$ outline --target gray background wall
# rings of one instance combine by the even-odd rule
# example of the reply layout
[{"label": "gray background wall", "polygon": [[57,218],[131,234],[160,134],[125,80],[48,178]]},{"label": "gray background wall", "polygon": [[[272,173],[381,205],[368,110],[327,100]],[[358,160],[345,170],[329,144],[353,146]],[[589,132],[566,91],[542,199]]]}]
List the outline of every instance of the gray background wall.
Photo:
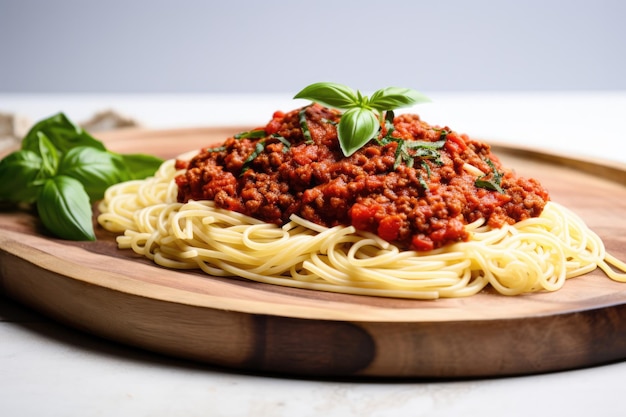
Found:
[{"label": "gray background wall", "polygon": [[183,92],[292,92],[309,83],[323,80],[340,82],[365,91],[391,85],[427,90],[591,90],[626,89],[626,1],[614,0],[523,0],[516,1],[462,0],[307,0],[136,1],[130,0],[86,1],[72,0],[0,0],[0,92]]}]

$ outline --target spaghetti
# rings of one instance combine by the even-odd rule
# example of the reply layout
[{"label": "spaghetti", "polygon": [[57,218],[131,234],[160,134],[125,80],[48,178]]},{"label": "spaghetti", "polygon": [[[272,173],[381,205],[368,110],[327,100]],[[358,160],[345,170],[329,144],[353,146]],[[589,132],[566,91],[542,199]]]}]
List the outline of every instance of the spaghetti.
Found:
[{"label": "spaghetti", "polygon": [[154,176],[145,180],[125,182],[109,188],[100,206],[99,224],[109,231],[124,234],[117,237],[118,248],[132,250],[167,268],[184,269],[199,269],[212,276],[235,276],[259,282],[285,286],[351,294],[421,299],[471,296],[490,286],[503,295],[514,295],[530,292],[559,290],[567,279],[585,274],[599,267],[613,280],[626,282],[626,264],[608,254],[600,238],[571,211],[555,202],[548,202],[540,216],[493,228],[478,219],[465,227],[470,236],[469,240],[452,243],[430,251],[404,250],[372,233],[357,230],[352,226],[324,227],[295,215],[283,226],[265,222],[237,212],[217,207],[213,200],[178,202],[176,178],[184,170],[176,169],[176,160],[167,160]]}]

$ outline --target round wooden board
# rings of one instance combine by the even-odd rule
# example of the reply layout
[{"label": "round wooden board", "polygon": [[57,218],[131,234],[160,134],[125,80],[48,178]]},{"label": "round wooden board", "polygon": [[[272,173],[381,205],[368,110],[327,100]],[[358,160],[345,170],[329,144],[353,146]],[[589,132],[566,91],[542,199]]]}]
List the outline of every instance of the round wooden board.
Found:
[{"label": "round wooden board", "polygon": [[[468,298],[422,301],[353,296],[272,286],[243,280],[210,277],[200,273],[166,270],[115,246],[114,236],[98,228],[97,242],[69,242],[49,237],[30,213],[4,209],[0,214],[0,287],[4,293],[67,324],[110,339],[162,353],[246,371],[274,373],[306,377],[381,377],[444,378],[497,376],[538,373],[596,365],[626,358],[626,284],[615,283],[598,271],[568,281],[561,291],[508,297],[486,292]],[[602,238],[608,250],[623,261],[626,257],[626,167],[500,146],[493,147],[504,163],[526,176],[538,178],[550,191],[553,199],[576,211]],[[121,152],[144,152],[169,157],[218,142],[242,129],[232,127],[161,131],[129,130],[99,135],[111,149]]]}]

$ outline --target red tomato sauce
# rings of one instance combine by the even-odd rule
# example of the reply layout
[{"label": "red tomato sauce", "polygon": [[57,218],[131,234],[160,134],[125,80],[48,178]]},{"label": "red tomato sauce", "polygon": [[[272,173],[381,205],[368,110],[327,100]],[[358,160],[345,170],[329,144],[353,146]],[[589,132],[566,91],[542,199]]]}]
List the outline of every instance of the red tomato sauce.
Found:
[{"label": "red tomato sauce", "polygon": [[[270,223],[285,224],[293,213],[323,226],[353,225],[356,229],[375,233],[385,240],[416,250],[431,250],[452,242],[468,240],[469,236],[464,226],[481,218],[494,228],[540,215],[550,196],[537,180],[524,178],[503,167],[488,145],[448,129],[429,125],[416,115],[408,114],[395,116],[392,125],[383,126],[378,136],[349,157],[344,157],[339,147],[336,126],[341,116],[340,112],[316,104],[287,113],[277,112],[266,126],[246,135],[230,137],[221,146],[204,149],[190,161],[177,161],[177,168],[187,170],[176,178],[179,201],[200,200],[214,200],[217,206],[242,213]],[[398,146],[405,146],[406,156],[398,152]],[[485,181],[498,185],[494,187],[484,186]],[[477,179],[483,180],[483,185],[477,186]],[[430,144],[438,148],[428,150]]]}]

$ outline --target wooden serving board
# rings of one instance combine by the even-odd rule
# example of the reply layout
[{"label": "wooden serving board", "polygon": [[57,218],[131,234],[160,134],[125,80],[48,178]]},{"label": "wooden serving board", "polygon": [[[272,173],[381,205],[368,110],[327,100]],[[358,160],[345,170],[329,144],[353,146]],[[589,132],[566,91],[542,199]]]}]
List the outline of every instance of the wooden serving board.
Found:
[{"label": "wooden serving board", "polygon": [[[508,297],[486,291],[470,298],[421,301],[345,295],[272,286],[243,280],[210,277],[201,273],[167,270],[131,253],[117,249],[113,235],[99,228],[97,242],[69,242],[49,237],[30,212],[0,211],[0,288],[5,294],[71,326],[107,338],[153,351],[239,370],[309,377],[396,377],[445,378],[498,376],[536,373],[596,365],[626,359],[626,284],[615,283],[598,271],[568,281],[561,291]],[[550,191],[553,199],[573,209],[602,237],[608,250],[622,260],[626,259],[626,166],[587,161],[501,146],[493,146],[503,161],[523,175],[539,178]],[[244,128],[207,128],[163,131],[127,130],[100,136],[111,149],[121,152],[144,152],[169,157],[218,142]]]}]

